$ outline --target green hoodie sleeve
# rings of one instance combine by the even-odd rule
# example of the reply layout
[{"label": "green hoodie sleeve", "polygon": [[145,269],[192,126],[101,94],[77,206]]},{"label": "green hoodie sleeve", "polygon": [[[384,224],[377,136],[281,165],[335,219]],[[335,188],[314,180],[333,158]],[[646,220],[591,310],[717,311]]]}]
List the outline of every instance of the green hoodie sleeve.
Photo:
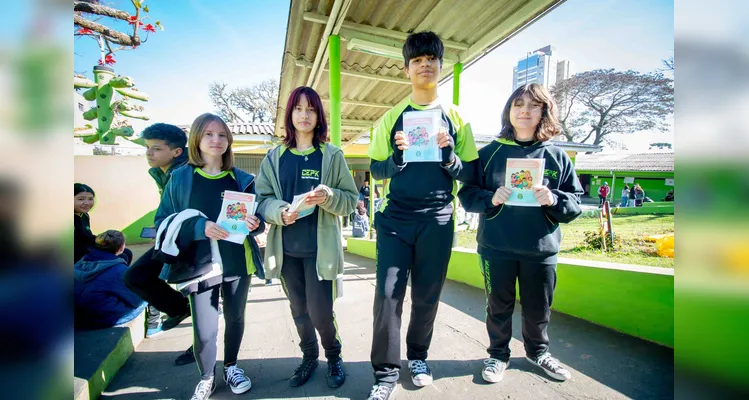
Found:
[{"label": "green hoodie sleeve", "polygon": [[271,151],[262,161],[260,169],[260,173],[255,184],[255,188],[259,204],[257,213],[261,215],[265,221],[275,225],[283,226],[282,211],[290,205],[286,202],[277,198],[273,185],[273,180],[275,175],[271,159]]},{"label": "green hoodie sleeve", "polygon": [[350,214],[355,209],[358,198],[358,193],[354,179],[349,171],[342,151],[337,151],[333,156],[333,160],[330,173],[332,178],[332,186],[328,188],[328,199],[319,206],[326,211],[339,216],[345,216]]}]

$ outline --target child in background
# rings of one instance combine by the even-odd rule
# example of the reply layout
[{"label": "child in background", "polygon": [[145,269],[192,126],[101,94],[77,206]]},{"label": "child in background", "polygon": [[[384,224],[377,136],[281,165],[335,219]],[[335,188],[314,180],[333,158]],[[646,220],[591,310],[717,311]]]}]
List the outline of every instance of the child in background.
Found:
[{"label": "child in background", "polygon": [[95,246],[74,265],[74,290],[75,320],[74,324],[76,329],[102,329],[126,323],[134,319],[144,310],[146,303],[124,285],[122,277],[127,269],[126,261],[119,256],[124,252],[126,240],[121,231],[109,230],[95,237]]}]

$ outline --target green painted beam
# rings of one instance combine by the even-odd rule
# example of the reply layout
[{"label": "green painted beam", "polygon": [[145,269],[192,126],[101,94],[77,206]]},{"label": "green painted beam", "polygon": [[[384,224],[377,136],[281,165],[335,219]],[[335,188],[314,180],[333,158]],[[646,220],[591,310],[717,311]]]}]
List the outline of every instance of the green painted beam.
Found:
[{"label": "green painted beam", "polygon": [[337,35],[331,35],[329,38],[328,49],[329,47],[329,77],[330,87],[329,91],[330,121],[330,142],[337,147],[341,148],[341,91],[340,84],[341,80],[340,67],[341,62],[340,55],[340,37]]},{"label": "green painted beam", "polygon": [[463,68],[463,63],[457,63],[453,65],[453,105],[459,105],[460,89],[460,81],[461,75]]}]

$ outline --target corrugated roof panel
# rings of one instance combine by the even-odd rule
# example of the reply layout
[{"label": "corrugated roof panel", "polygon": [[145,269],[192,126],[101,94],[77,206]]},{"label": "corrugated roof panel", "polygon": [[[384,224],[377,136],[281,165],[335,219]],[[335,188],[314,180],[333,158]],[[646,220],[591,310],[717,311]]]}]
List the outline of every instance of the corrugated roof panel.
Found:
[{"label": "corrugated roof panel", "polygon": [[[446,41],[460,42],[469,46],[481,41],[487,48],[502,37],[492,37],[490,41],[482,40],[497,27],[510,21],[508,35],[541,13],[563,2],[563,0],[433,0],[415,1],[393,0],[372,1],[366,0],[353,0],[344,18],[345,22],[398,31],[386,34],[388,40],[403,41],[396,38],[413,31],[432,30]],[[304,20],[305,12],[316,13],[320,19],[326,22],[336,0],[292,0],[282,66],[279,100],[275,129],[275,135],[283,135],[283,109],[289,94],[296,87],[306,85],[312,69],[297,65],[297,60],[301,59],[313,66],[320,42],[326,45],[325,24]],[[343,75],[341,79],[341,93],[343,98],[379,103],[395,104],[410,94],[410,86],[358,77]],[[347,51],[347,40],[341,40],[341,69],[405,79],[402,60],[366,53]],[[342,110],[344,119],[378,119],[388,108],[344,104]],[[329,97],[328,71],[323,71],[315,88],[321,96]],[[452,67],[446,64],[440,79],[446,79],[452,75]],[[448,46],[445,55],[457,58],[459,51]],[[329,111],[329,101],[323,104]],[[327,62],[321,66],[327,69]]]}]

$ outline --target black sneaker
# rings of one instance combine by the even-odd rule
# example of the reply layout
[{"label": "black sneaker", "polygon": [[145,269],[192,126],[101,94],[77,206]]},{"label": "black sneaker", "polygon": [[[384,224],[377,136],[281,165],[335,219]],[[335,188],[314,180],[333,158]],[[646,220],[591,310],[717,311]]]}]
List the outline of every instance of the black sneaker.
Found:
[{"label": "black sneaker", "polygon": [[193,351],[193,346],[190,346],[186,351],[175,359],[175,364],[179,366],[182,365],[191,364],[189,363],[195,362],[195,357]]},{"label": "black sneaker", "polygon": [[318,360],[309,358],[303,358],[302,362],[295,370],[292,376],[289,381],[290,387],[296,387],[304,385],[307,382],[318,365]]},{"label": "black sneaker", "polygon": [[390,385],[383,384],[379,384],[373,386],[366,400],[390,400],[396,390],[396,384]]},{"label": "black sneaker", "polygon": [[250,378],[245,375],[243,370],[235,365],[224,367],[224,379],[226,383],[234,394],[241,394],[246,392],[251,389],[251,382]]},{"label": "black sneaker", "polygon": [[343,385],[345,381],[346,376],[343,367],[342,359],[340,357],[332,361],[328,361],[328,371],[326,376],[327,384],[330,388],[337,388]]},{"label": "black sneaker", "polygon": [[184,319],[188,318],[191,314],[190,310],[188,309],[189,310],[185,313],[179,316],[175,317],[169,317],[165,320],[163,321],[162,325],[162,329],[163,331],[167,331],[179,325]]},{"label": "black sneaker", "polygon": [[408,366],[413,384],[418,387],[423,387],[432,384],[433,380],[432,374],[430,369],[425,360],[409,360]]},{"label": "black sneaker", "polygon": [[550,352],[545,352],[537,358],[533,359],[529,357],[525,357],[530,363],[539,367],[549,376],[557,380],[565,381],[571,378],[571,373],[561,365],[558,360],[551,356]]},{"label": "black sneaker", "polygon": [[215,378],[211,378],[206,380],[201,380],[197,386],[193,395],[190,400],[205,400],[209,399],[210,395],[215,391],[216,387]]}]

